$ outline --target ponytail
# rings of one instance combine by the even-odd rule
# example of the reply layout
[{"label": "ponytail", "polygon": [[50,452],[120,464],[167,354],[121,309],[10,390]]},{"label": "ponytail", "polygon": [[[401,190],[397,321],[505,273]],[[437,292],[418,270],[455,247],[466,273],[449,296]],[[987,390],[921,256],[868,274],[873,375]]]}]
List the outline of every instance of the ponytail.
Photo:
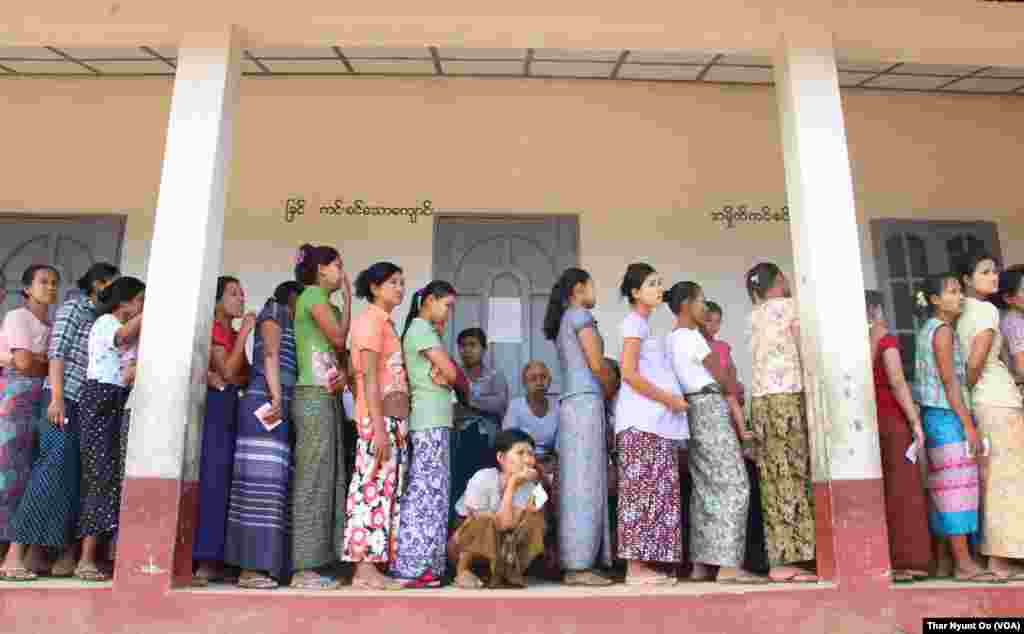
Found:
[{"label": "ponytail", "polygon": [[553,341],[557,339],[563,315],[568,307],[573,292],[577,284],[585,283],[591,279],[590,273],[578,268],[568,268],[562,274],[559,279],[552,288],[544,319],[543,329],[546,339]]},{"label": "ponytail", "polygon": [[406,318],[401,337],[403,341],[414,320],[418,317],[422,307],[427,297],[431,296],[437,299],[443,299],[447,297],[456,295],[456,290],[449,282],[442,280],[433,280],[423,288],[415,292]]},{"label": "ponytail", "polygon": [[335,248],[328,246],[314,246],[308,243],[300,246],[295,258],[295,280],[306,286],[316,286],[319,282],[319,267],[329,265],[341,256]]},{"label": "ponytail", "polygon": [[101,316],[112,313],[123,303],[131,301],[145,290],[145,284],[137,278],[125,276],[119,278],[99,293],[99,303],[96,315]]}]

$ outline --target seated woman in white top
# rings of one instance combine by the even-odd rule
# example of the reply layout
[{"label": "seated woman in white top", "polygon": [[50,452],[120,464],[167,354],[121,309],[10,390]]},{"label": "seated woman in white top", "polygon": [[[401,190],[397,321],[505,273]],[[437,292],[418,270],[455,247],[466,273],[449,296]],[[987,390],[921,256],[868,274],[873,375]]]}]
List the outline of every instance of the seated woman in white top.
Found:
[{"label": "seated woman in white top", "polygon": [[531,435],[536,444],[535,454],[538,462],[544,466],[546,476],[552,475],[547,466],[557,467],[557,456],[559,409],[558,400],[546,394],[552,382],[551,371],[542,361],[533,360],[527,363],[523,370],[522,379],[526,394],[511,401],[502,425],[502,429],[520,429]]}]

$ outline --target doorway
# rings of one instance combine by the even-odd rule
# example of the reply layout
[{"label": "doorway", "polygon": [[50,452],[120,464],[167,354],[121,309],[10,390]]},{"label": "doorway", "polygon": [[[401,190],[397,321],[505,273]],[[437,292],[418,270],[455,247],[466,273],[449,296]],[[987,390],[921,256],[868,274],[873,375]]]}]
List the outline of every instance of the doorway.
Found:
[{"label": "doorway", "polygon": [[105,261],[120,267],[121,248],[124,232],[125,220],[123,216],[78,216],[0,215],[0,282],[8,293],[0,312],[5,313],[21,304],[21,276],[27,267],[34,264],[52,264],[60,272],[61,278],[58,301],[62,302],[76,287],[75,282],[94,262]]},{"label": "doorway", "polygon": [[905,375],[912,382],[915,371],[915,332],[920,324],[914,309],[913,294],[927,276],[955,270],[963,256],[979,250],[987,251],[997,258],[1001,258],[997,224],[989,222],[957,222],[882,219],[871,221],[879,289],[885,296],[886,310],[891,332],[899,337]]},{"label": "doorway", "polygon": [[445,335],[446,346],[454,358],[458,358],[455,342],[456,335],[466,328],[480,327],[488,334],[489,345],[484,362],[502,372],[508,381],[512,399],[523,394],[521,371],[526,362],[537,359],[545,362],[551,370],[553,378],[551,392],[557,395],[562,385],[561,370],[554,344],[545,339],[542,331],[544,316],[552,287],[565,268],[578,266],[579,232],[578,217],[566,215],[550,216],[531,215],[501,216],[471,215],[441,215],[436,218],[433,249],[434,278],[450,281],[459,293],[451,323]]}]

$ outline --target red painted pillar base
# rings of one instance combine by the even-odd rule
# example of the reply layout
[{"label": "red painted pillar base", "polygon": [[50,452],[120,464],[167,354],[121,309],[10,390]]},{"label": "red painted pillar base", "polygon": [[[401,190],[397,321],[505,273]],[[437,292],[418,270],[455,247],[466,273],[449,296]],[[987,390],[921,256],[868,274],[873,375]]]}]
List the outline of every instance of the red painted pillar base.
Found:
[{"label": "red painted pillar base", "polygon": [[884,492],[881,479],[839,480],[814,484],[817,526],[817,557],[819,574],[846,589],[856,589],[889,586],[891,568],[885,518]]},{"label": "red painted pillar base", "polygon": [[174,587],[189,586],[192,576],[192,541],[197,513],[198,493],[197,483],[160,478],[126,478],[123,489],[115,580],[118,591],[163,593]]}]

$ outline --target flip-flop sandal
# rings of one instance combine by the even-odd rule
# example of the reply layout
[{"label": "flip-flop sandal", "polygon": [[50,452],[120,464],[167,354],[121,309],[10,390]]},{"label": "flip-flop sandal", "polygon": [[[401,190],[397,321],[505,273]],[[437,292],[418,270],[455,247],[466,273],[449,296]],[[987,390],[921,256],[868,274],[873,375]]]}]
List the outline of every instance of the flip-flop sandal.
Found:
[{"label": "flip-flop sandal", "polygon": [[210,577],[194,575],[191,580],[190,585],[191,587],[200,588],[204,588],[209,586],[211,581]]},{"label": "flip-flop sandal", "polygon": [[237,587],[244,589],[260,589],[265,590],[274,589],[279,587],[279,583],[275,580],[268,576],[260,575],[255,575],[250,577],[240,578],[237,582]]},{"label": "flip-flop sandal", "polygon": [[77,563],[72,560],[69,565],[63,563],[59,561],[54,564],[50,571],[50,576],[54,578],[68,578],[72,577],[77,566]]},{"label": "flip-flop sandal", "polygon": [[93,567],[78,567],[74,573],[74,577],[79,580],[87,582],[105,582],[110,580],[110,576],[105,574],[97,568]]},{"label": "flip-flop sandal", "polygon": [[891,580],[893,583],[902,584],[911,583],[915,581],[915,577],[911,574],[906,572],[891,572]]},{"label": "flip-flop sandal", "polygon": [[11,582],[28,582],[35,581],[39,578],[37,574],[25,568],[12,568],[14,569],[0,570],[0,581]]},{"label": "flip-flop sandal", "polygon": [[626,578],[625,585],[630,586],[673,586],[677,585],[679,581],[677,578],[664,575],[645,575],[640,577]]},{"label": "flip-flop sandal", "polygon": [[436,576],[429,570],[416,579],[409,579],[397,578],[387,584],[385,589],[392,590],[438,588],[441,586],[441,579]]},{"label": "flip-flop sandal", "polygon": [[720,579],[716,579],[716,583],[727,585],[761,585],[770,584],[772,581],[765,577],[754,575],[743,574],[735,576]]},{"label": "flip-flop sandal", "polygon": [[973,574],[967,577],[953,577],[954,582],[964,583],[1005,584],[1006,580],[988,571]]},{"label": "flip-flop sandal", "polygon": [[365,581],[367,580],[353,578],[352,583],[352,588],[356,590],[376,591],[402,589],[401,587],[393,587],[399,584],[393,580],[375,581]]},{"label": "flip-flop sandal", "polygon": [[484,586],[483,582],[475,574],[469,573],[470,574],[462,573],[457,576],[454,583],[458,588],[471,590],[482,589]]},{"label": "flip-flop sandal", "polygon": [[567,573],[564,578],[563,583],[568,586],[601,587],[609,586],[614,584],[613,580],[588,570],[589,571],[578,571]]},{"label": "flip-flop sandal", "polygon": [[918,581],[927,579],[931,576],[925,571],[911,569],[906,571],[906,572],[912,576],[915,581]]},{"label": "flip-flop sandal", "polygon": [[315,577],[308,577],[292,580],[290,587],[294,589],[306,590],[323,591],[337,590],[341,588],[340,582],[333,578],[319,575]]}]

